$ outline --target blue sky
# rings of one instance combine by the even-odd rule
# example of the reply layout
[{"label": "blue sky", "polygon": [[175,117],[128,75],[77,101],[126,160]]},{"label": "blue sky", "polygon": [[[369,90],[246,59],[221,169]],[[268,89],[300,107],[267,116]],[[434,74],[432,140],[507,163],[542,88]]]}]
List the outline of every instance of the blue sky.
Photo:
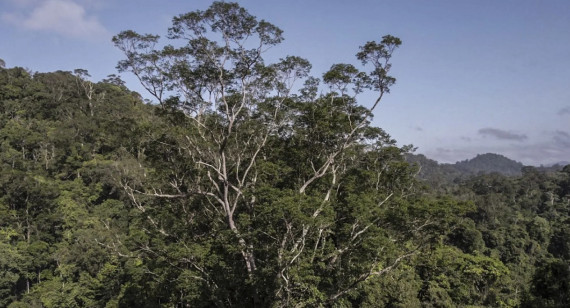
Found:
[{"label": "blue sky", "polygon": [[[478,153],[492,152],[502,154],[526,164],[538,165],[570,160],[570,1],[480,0],[387,1],[359,0],[299,1],[245,0],[238,2],[255,16],[268,20],[284,30],[285,42],[270,51],[272,57],[296,55],[306,58],[313,64],[312,75],[319,76],[334,63],[358,63],[354,56],[360,45],[370,40],[379,40],[383,34],[391,34],[403,39],[403,46],[394,54],[392,74],[399,80],[375,114],[374,124],[385,129],[401,144],[415,144],[417,152],[442,162],[453,162],[473,157]],[[165,34],[173,16],[198,9],[206,9],[211,1],[195,0],[0,0],[1,57],[8,67],[21,66],[37,71],[87,69],[96,81],[116,72],[115,65],[123,56],[111,43],[111,37],[121,31],[131,29],[141,33]],[[131,76],[121,74],[130,88],[142,92]]]}]

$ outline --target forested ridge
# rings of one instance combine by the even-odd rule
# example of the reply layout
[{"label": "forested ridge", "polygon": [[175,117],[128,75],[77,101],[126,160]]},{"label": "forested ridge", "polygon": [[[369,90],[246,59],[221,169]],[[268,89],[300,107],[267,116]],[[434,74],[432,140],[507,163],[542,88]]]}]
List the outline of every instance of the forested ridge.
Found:
[{"label": "forested ridge", "polygon": [[474,174],[451,181],[424,181],[418,174],[428,166],[406,160],[413,146],[400,147],[384,130],[371,124],[373,112],[381,112],[382,100],[396,80],[391,74],[391,58],[403,42],[390,34],[355,49],[358,64],[335,64],[319,78],[310,76],[310,61],[291,55],[270,64],[262,58],[268,48],[278,49],[283,36],[281,29],[252,15],[235,3],[214,2],[210,8],[176,16],[165,38],[129,30],[117,34],[112,41],[126,56],[118,65],[119,72],[134,75],[152,98],[152,103],[126,87],[120,77],[113,75],[99,82],[91,81],[87,71],[36,73],[20,67],[0,67],[0,307],[569,307],[570,299],[570,165],[552,172],[524,166],[519,175]]}]

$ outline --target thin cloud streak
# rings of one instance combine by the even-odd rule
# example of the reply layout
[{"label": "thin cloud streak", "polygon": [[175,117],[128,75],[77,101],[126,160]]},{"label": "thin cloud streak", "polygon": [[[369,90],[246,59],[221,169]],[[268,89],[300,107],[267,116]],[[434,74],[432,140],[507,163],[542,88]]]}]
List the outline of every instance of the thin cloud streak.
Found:
[{"label": "thin cloud streak", "polygon": [[570,115],[570,106],[564,108],[560,110],[559,110],[557,114],[561,116],[566,115]]},{"label": "thin cloud streak", "polygon": [[486,136],[490,136],[500,140],[508,140],[517,141],[521,142],[529,138],[528,137],[528,136],[524,134],[518,134],[503,130],[495,128],[482,128],[477,132],[481,135]]},{"label": "thin cloud streak", "polygon": [[[570,150],[570,134],[566,132],[562,131],[556,131],[554,134],[553,138],[556,143],[560,145],[560,147]],[[570,157],[570,152],[569,155]]]}]

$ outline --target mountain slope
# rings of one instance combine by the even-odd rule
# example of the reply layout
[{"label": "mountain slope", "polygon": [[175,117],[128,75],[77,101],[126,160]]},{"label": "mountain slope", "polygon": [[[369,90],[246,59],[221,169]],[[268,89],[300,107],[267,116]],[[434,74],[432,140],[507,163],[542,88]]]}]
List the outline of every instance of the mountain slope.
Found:
[{"label": "mountain slope", "polygon": [[471,159],[455,163],[453,166],[462,173],[471,173],[475,174],[483,172],[484,173],[491,173],[496,172],[505,175],[520,175],[523,164],[510,159],[502,155],[491,153],[484,154],[480,154]]},{"label": "mountain slope", "polygon": [[440,187],[458,180],[459,179],[482,173],[499,173],[503,175],[512,176],[521,175],[521,169],[525,166],[521,163],[510,159],[502,155],[490,153],[480,154],[471,159],[457,162],[453,164],[438,163],[437,161],[428,158],[424,155],[420,154],[410,154],[406,155],[406,160],[411,163],[417,164],[419,168],[418,177],[426,182],[431,186],[435,188]]}]

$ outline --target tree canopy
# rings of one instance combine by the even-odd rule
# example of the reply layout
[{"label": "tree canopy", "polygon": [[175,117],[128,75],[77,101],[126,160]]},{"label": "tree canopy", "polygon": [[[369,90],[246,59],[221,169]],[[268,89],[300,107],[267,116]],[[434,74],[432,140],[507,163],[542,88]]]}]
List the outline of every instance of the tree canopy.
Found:
[{"label": "tree canopy", "polygon": [[22,68],[0,66],[0,293],[0,307],[498,307],[567,307],[569,300],[569,168],[548,173],[527,166],[520,175],[477,174],[432,186],[418,178],[421,163],[405,162],[412,146],[399,147],[384,129],[371,125],[373,115],[396,80],[391,74],[391,60],[403,42],[390,34],[355,49],[356,64],[336,63],[319,78],[310,75],[310,61],[296,56],[284,56],[273,64],[263,59],[268,48],[278,48],[284,33],[269,22],[257,19],[236,3],[214,2],[208,9],[175,16],[165,38],[128,30],[117,34],[112,41],[126,56],[118,65],[119,72],[133,74],[155,102],[149,103],[127,88],[119,76],[112,75],[100,82],[90,81],[88,71],[34,73]]}]

